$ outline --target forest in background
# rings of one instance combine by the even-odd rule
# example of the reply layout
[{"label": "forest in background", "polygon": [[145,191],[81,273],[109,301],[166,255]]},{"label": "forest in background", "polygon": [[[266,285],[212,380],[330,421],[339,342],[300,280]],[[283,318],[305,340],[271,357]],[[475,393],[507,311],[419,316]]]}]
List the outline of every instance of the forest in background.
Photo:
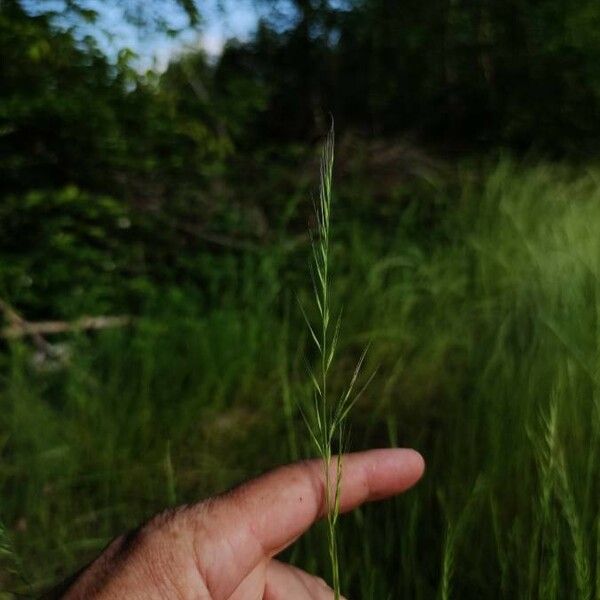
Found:
[{"label": "forest in background", "polygon": [[[342,581],[348,597],[365,599],[600,598],[600,317],[600,193],[597,155],[600,138],[600,5],[592,0],[255,0],[262,17],[246,40],[229,40],[218,57],[188,48],[175,55],[164,69],[141,71],[132,47],[110,53],[98,38],[102,12],[115,10],[142,35],[179,36],[168,16],[176,13],[186,20],[185,32],[203,31],[204,6],[191,0],[64,2],[0,0],[0,550],[0,588],[8,599],[38,593],[79,568],[113,537],[163,508],[215,493],[265,469],[311,453],[297,405],[310,393],[303,362],[309,344],[295,300],[309,293],[309,230],[318,177],[318,148],[333,116],[337,133],[332,251],[334,296],[345,312],[333,390],[342,387],[366,342],[372,343],[364,373],[378,372],[352,418],[352,448],[409,444],[423,452],[428,464],[425,480],[405,497],[356,512],[342,521]],[[319,575],[328,574],[325,540],[317,528],[284,557]],[[24,336],[22,319],[66,325],[59,335]],[[120,327],[84,332],[69,322],[95,317],[123,319]]]},{"label": "forest in background", "polygon": [[[115,57],[105,55],[87,29],[96,18],[85,2],[66,2],[66,16],[43,9],[48,4],[2,0],[0,7],[0,196],[0,249],[3,293],[32,315],[59,316],[84,310],[134,310],[148,287],[206,283],[210,275],[197,255],[267,243],[305,228],[305,219],[292,223],[289,201],[314,183],[313,149],[334,114],[339,139],[347,141],[347,156],[337,171],[357,173],[362,167],[363,179],[409,196],[399,183],[420,184],[419,169],[428,170],[435,157],[443,161],[505,152],[578,160],[595,155],[600,131],[600,45],[597,34],[600,10],[595,2],[558,0],[508,2],[445,0],[395,2],[386,0],[263,2],[268,11],[248,41],[229,40],[220,56],[210,61],[202,51],[182,53],[162,72],[138,72],[133,66],[133,51],[123,47]],[[170,6],[186,9],[192,27],[202,16],[192,2],[131,3],[130,9],[147,28],[167,27],[152,20],[155,12]],[[383,204],[377,201],[367,211],[375,219]],[[382,192],[392,211],[398,203]]]}]

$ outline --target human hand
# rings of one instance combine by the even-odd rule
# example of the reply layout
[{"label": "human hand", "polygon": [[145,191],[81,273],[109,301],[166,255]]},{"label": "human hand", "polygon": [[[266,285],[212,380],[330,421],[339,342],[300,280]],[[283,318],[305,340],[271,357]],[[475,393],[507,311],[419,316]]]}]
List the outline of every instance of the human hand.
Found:
[{"label": "human hand", "polygon": [[[80,573],[61,597],[70,600],[140,599],[215,600],[308,600],[333,598],[333,593],[324,581],[301,570],[277,561],[273,557],[291,544],[319,518],[324,515],[325,497],[323,463],[320,459],[281,467],[220,496],[162,513],[134,532],[117,538],[95,561]],[[384,449],[344,455],[340,510],[348,511],[367,501],[378,500],[401,493],[418,481],[424,470],[424,461],[416,451],[405,449]]]}]

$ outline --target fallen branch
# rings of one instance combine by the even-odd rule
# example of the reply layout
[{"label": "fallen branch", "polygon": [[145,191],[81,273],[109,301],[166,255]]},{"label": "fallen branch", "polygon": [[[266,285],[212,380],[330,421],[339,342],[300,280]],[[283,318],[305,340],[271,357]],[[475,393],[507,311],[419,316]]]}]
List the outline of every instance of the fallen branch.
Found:
[{"label": "fallen branch", "polygon": [[[9,304],[0,297],[0,309],[4,314],[7,320],[11,325],[5,329],[16,328],[21,328],[27,326],[27,321]],[[52,345],[45,340],[40,333],[32,333],[31,336],[35,345],[39,351],[48,355],[52,354],[53,350]]]},{"label": "fallen branch", "polygon": [[0,331],[0,337],[10,339],[14,339],[29,336],[36,337],[42,335],[55,334],[68,332],[81,331],[97,330],[127,326],[132,322],[132,318],[128,316],[102,316],[92,317],[86,316],[71,322],[57,321],[30,322],[22,320],[18,321],[14,321]]}]

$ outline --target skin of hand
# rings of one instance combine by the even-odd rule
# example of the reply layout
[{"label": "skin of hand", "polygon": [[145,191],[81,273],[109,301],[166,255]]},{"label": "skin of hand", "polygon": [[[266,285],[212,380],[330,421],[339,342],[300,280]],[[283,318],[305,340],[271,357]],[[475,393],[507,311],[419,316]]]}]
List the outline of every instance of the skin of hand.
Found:
[{"label": "skin of hand", "polygon": [[[325,497],[323,461],[312,460],[281,467],[217,497],[162,513],[135,531],[115,539],[101,555],[60,591],[52,596],[71,600],[140,599],[209,600],[330,600],[334,594],[323,580],[274,559],[277,554],[290,545],[318,519],[324,515]],[[424,472],[424,462],[420,454],[411,449],[382,449],[344,455],[340,509],[347,512],[365,502],[382,499],[401,493],[416,483]]]}]

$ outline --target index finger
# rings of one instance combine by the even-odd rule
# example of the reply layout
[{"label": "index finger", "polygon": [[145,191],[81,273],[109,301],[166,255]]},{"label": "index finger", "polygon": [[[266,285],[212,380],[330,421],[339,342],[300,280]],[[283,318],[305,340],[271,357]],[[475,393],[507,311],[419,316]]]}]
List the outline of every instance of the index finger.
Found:
[{"label": "index finger", "polygon": [[[326,502],[324,462],[318,459],[281,467],[247,483],[220,497],[200,509],[203,528],[211,540],[211,558],[206,565],[205,580],[214,597],[226,597],[227,590],[231,590],[266,557],[271,557],[287,547],[325,513]],[[418,452],[408,449],[381,449],[345,455],[343,459],[340,505],[341,511],[348,511],[365,502],[386,498],[403,492],[419,480],[424,470],[424,460]],[[333,458],[330,468],[334,480],[337,456]],[[201,540],[195,548],[202,554]]]}]

